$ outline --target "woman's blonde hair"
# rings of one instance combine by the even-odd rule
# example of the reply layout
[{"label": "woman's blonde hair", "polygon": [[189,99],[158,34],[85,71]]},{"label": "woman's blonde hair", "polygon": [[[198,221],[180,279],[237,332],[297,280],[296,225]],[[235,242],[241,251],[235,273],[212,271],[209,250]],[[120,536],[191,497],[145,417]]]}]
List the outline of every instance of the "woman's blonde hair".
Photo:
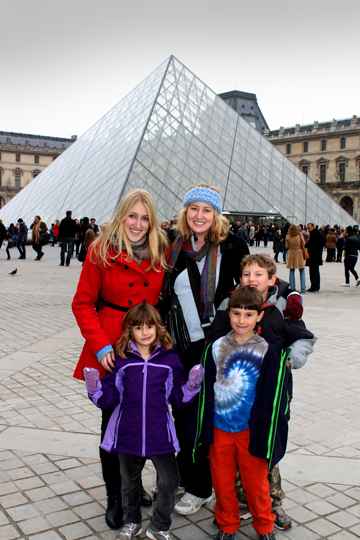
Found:
[{"label": "woman's blonde hair", "polygon": [[87,229],[85,233],[84,241],[83,245],[85,250],[88,251],[89,248],[92,243],[95,239],[95,233],[92,228],[88,229]]},{"label": "woman's blonde hair", "polygon": [[[214,219],[206,238],[208,240],[216,245],[225,241],[229,234],[229,223],[225,216],[219,214],[214,207]],[[188,225],[187,220],[187,212],[190,205],[188,205],[179,212],[178,221],[176,226],[177,232],[183,239],[185,242],[191,238],[191,230]],[[220,194],[220,190],[218,188],[205,183],[201,183],[190,187],[188,191],[196,187],[202,187],[210,189]]]},{"label": "woman's blonde hair", "polygon": [[288,234],[290,237],[301,236],[301,234],[298,228],[295,224],[291,224],[288,231]]},{"label": "woman's blonde hair", "polygon": [[164,325],[161,317],[154,307],[147,303],[142,303],[134,306],[126,313],[123,319],[123,333],[116,343],[114,348],[117,355],[123,358],[127,358],[125,353],[133,339],[132,328],[136,326],[151,325],[156,326],[156,339],[150,346],[150,355],[154,351],[157,344],[159,344],[166,349],[171,349],[173,345],[173,341],[170,335],[167,331]]},{"label": "woman's blonde hair", "polygon": [[150,194],[146,191],[142,189],[134,189],[123,197],[112,220],[101,225],[101,234],[95,241],[90,256],[92,262],[99,263],[105,266],[109,263],[109,256],[108,252],[110,245],[115,251],[114,259],[121,256],[122,248],[123,244],[127,253],[125,261],[130,263],[133,259],[133,254],[130,242],[125,232],[124,223],[136,204],[140,201],[146,208],[148,213],[149,223],[149,230],[147,234],[147,242],[150,254],[150,258],[151,264],[147,271],[154,269],[160,271],[167,269],[166,254],[168,247],[168,241],[165,234],[158,225],[157,214],[154,202]]}]

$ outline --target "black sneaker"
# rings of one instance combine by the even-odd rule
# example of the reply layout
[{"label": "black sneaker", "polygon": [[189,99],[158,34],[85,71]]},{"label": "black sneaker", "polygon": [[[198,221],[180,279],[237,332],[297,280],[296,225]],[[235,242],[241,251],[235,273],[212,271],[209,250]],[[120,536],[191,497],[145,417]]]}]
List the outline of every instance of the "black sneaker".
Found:
[{"label": "black sneaker", "polygon": [[214,539],[215,540],[235,540],[235,533],[230,533],[223,531],[220,530]]},{"label": "black sneaker", "polygon": [[280,530],[286,530],[291,528],[292,526],[292,521],[290,517],[286,514],[282,508],[279,508],[272,511],[272,512],[276,517],[274,522],[274,526]]},{"label": "black sneaker", "polygon": [[274,533],[273,531],[265,534],[258,534],[258,540],[276,540],[276,538]]}]

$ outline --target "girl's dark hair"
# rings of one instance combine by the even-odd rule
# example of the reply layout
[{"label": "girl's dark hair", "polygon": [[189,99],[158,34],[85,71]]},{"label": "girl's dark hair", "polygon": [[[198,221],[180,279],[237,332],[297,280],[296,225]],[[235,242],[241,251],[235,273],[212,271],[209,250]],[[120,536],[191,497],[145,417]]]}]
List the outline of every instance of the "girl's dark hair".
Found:
[{"label": "girl's dark hair", "polygon": [[115,345],[115,353],[122,358],[127,358],[125,353],[133,339],[132,328],[136,326],[149,325],[154,325],[156,328],[156,338],[150,347],[150,355],[154,351],[157,344],[159,344],[166,349],[171,349],[173,345],[173,341],[170,335],[167,331],[164,325],[161,317],[154,307],[147,303],[143,303],[133,306],[125,315],[123,321],[123,333]]},{"label": "girl's dark hair", "polygon": [[89,248],[92,243],[95,239],[95,234],[92,228],[85,231],[84,243],[83,244],[86,251],[88,251]]},{"label": "girl's dark hair", "polygon": [[236,289],[230,298],[228,309],[234,308],[232,309],[240,308],[250,310],[255,310],[260,314],[263,310],[263,299],[262,295],[258,289],[253,287],[247,286],[243,286]]}]

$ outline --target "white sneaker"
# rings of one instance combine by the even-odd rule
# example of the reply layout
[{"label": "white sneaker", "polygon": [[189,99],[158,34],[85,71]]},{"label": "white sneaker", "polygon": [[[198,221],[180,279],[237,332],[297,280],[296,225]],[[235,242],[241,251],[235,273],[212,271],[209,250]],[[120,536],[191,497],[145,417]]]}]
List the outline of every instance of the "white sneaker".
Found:
[{"label": "white sneaker", "polygon": [[126,523],[125,523],[116,537],[116,540],[132,540],[135,536],[139,536],[142,532],[142,524]]},{"label": "white sneaker", "polygon": [[341,286],[348,287],[350,287],[350,284],[344,283],[342,284],[341,285]]},{"label": "white sneaker", "polygon": [[212,501],[214,497],[213,492],[210,497],[204,499],[204,498],[197,497],[189,493],[185,493],[178,503],[175,506],[174,510],[178,513],[182,515],[191,515],[196,513],[200,509],[202,505],[206,504]]}]

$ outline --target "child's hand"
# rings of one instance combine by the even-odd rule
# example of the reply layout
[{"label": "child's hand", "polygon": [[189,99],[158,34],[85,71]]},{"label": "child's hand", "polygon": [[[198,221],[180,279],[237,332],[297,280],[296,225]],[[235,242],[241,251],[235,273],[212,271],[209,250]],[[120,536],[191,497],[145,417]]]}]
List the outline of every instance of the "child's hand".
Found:
[{"label": "child's hand", "polygon": [[193,367],[190,371],[188,380],[186,384],[187,388],[192,391],[197,390],[200,388],[205,371],[203,367],[199,364]]},{"label": "child's hand", "polygon": [[297,294],[292,294],[287,298],[286,308],[283,312],[284,318],[288,319],[292,322],[295,322],[302,318],[303,312],[303,308],[301,296]]},{"label": "child's hand", "polygon": [[98,370],[97,370],[93,368],[89,368],[85,367],[83,370],[86,386],[88,393],[91,394],[95,393],[99,388],[100,387],[99,374]]}]

